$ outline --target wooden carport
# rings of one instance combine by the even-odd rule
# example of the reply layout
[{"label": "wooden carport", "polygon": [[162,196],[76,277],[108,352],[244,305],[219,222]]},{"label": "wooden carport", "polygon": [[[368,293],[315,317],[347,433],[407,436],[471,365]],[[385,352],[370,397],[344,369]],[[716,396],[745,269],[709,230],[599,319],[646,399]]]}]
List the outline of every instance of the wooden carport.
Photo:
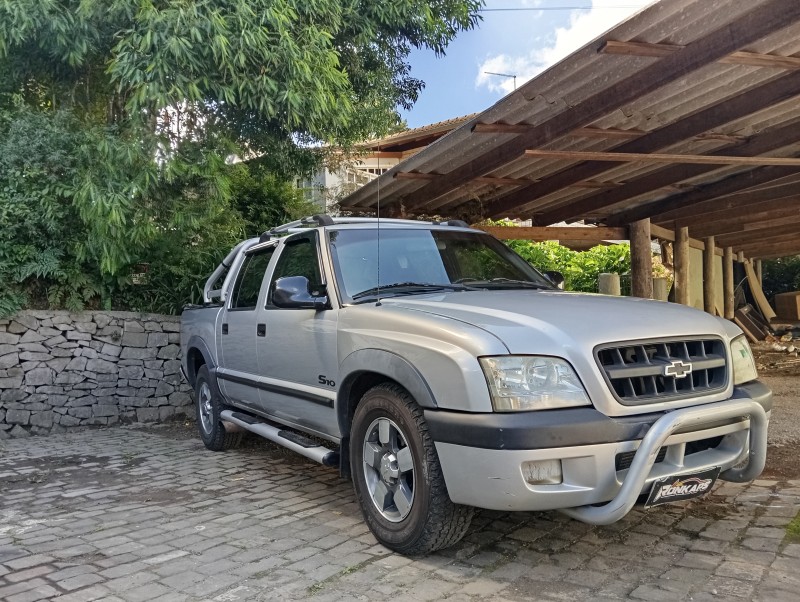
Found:
[{"label": "wooden carport", "polygon": [[475,221],[487,218],[530,218],[535,226],[523,232],[525,238],[536,240],[572,237],[572,233],[547,229],[550,224],[582,220],[599,225],[597,239],[630,238],[632,247],[634,295],[651,296],[650,241],[655,238],[674,243],[677,301],[688,303],[689,249],[704,249],[706,310],[714,312],[712,292],[718,279],[715,256],[721,255],[726,317],[732,317],[733,261],[800,254],[800,4],[797,0],[660,0],[598,38],[341,202],[342,210],[399,215],[443,215]]}]

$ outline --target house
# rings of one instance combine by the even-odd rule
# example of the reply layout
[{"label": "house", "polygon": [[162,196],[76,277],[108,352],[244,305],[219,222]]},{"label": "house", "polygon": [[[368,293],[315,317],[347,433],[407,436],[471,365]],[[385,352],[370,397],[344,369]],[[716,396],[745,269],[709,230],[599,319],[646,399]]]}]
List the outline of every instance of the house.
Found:
[{"label": "house", "polygon": [[328,213],[335,213],[338,200],[354,191],[388,170],[404,159],[418,152],[476,115],[467,115],[400,132],[383,138],[369,141],[358,146],[364,153],[353,162],[344,164],[337,168],[321,167],[309,177],[297,179],[296,186],[303,191],[306,198],[318,204],[320,209]]}]

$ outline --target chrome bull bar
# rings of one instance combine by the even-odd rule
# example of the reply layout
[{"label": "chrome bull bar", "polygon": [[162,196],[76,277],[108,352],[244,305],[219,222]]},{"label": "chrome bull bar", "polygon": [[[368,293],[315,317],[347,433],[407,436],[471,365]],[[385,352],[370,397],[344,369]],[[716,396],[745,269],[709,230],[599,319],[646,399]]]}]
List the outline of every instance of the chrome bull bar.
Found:
[{"label": "chrome bull bar", "polygon": [[590,524],[607,525],[620,520],[631,510],[640,495],[655,462],[657,454],[667,439],[678,430],[695,431],[725,419],[750,417],[748,462],[741,468],[731,467],[721,473],[719,478],[726,481],[743,482],[754,480],[762,471],[766,461],[768,419],[762,406],[757,402],[747,399],[739,399],[695,407],[685,408],[669,412],[652,425],[638,448],[621,488],[612,500],[601,506],[582,506],[560,510],[571,517]]}]

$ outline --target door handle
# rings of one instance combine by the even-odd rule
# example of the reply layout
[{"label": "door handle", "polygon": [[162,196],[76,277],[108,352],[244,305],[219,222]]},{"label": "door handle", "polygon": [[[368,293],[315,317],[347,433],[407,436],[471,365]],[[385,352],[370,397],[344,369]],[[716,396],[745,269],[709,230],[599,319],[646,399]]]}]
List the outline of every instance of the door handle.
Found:
[{"label": "door handle", "polygon": [[222,333],[223,335],[227,335],[228,333],[228,325],[227,323],[223,323],[222,326]]},{"label": "door handle", "polygon": [[257,336],[261,337],[265,337],[266,335],[266,324],[257,324]]}]

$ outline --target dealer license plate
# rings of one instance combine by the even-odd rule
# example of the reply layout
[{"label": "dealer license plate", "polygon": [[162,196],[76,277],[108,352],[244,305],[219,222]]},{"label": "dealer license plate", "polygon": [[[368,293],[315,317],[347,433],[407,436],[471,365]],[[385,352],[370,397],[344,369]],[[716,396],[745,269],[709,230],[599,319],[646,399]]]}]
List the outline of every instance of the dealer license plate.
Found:
[{"label": "dealer license plate", "polygon": [[700,472],[667,477],[654,482],[645,505],[646,507],[679,501],[701,496],[711,490],[720,472],[720,466]]}]

